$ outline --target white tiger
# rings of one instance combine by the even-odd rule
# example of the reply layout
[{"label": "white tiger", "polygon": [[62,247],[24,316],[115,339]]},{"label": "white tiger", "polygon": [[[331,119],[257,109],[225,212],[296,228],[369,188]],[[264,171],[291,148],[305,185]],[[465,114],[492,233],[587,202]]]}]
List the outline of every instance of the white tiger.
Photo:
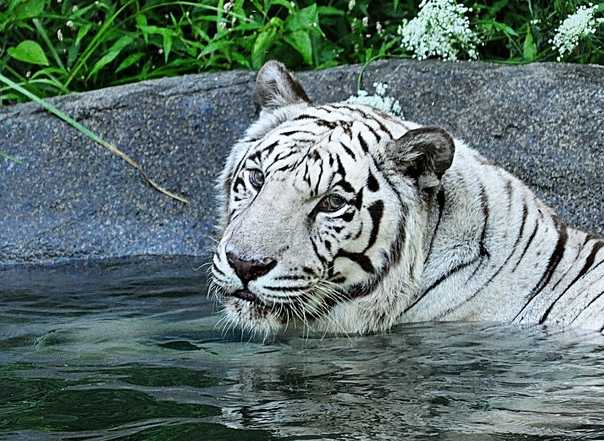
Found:
[{"label": "white tiger", "polygon": [[313,105],[291,73],[281,63],[270,61],[258,72],[255,96],[262,109],[259,119],[232,149],[218,183],[220,198],[220,238],[213,257],[212,283],[223,304],[227,323],[267,335],[293,328],[322,333],[370,333],[384,331],[398,323],[420,321],[481,320],[583,327],[604,331],[604,240],[568,227],[518,179],[486,161],[476,151],[451,138],[444,130],[402,121],[370,107],[345,103]]}]

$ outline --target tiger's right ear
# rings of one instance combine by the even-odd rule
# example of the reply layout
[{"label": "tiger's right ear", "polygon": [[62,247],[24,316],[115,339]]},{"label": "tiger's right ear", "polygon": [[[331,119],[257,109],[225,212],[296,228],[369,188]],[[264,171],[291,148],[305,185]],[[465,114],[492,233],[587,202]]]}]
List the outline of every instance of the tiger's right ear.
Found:
[{"label": "tiger's right ear", "polygon": [[455,144],[453,138],[443,129],[436,127],[422,127],[408,131],[400,138],[394,141],[389,153],[390,158],[397,170],[403,174],[415,180],[420,191],[429,191],[439,186],[443,176],[451,166],[455,155]]},{"label": "tiger's right ear", "polygon": [[269,109],[297,103],[312,103],[308,97],[300,84],[282,63],[272,60],[265,63],[257,75],[256,82],[255,101],[263,109]]}]

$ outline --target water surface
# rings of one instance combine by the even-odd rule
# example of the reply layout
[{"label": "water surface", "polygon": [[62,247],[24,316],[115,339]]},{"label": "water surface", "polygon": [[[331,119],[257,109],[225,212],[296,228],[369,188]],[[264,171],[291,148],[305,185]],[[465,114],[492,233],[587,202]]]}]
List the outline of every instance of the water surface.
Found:
[{"label": "water surface", "polygon": [[249,341],[249,337],[238,332],[225,335],[216,327],[215,305],[204,295],[206,282],[203,271],[195,270],[203,261],[178,258],[149,258],[42,268],[0,268],[0,439],[175,440],[584,440],[604,440],[604,336],[586,332],[563,333],[538,327],[521,329],[497,324],[420,324],[400,326],[385,335],[315,339],[292,338],[267,344]]}]

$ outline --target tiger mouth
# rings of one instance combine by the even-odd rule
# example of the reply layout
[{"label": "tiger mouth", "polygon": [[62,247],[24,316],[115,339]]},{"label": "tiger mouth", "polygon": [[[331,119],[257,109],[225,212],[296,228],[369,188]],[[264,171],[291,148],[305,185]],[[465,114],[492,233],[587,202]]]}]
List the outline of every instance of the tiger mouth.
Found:
[{"label": "tiger mouth", "polygon": [[273,309],[271,305],[266,303],[258,297],[258,295],[247,289],[241,289],[227,294],[226,297],[235,298],[239,300],[249,304],[258,311],[265,313],[269,312]]},{"label": "tiger mouth", "polygon": [[294,301],[282,303],[274,302],[262,298],[258,295],[248,289],[242,289],[226,294],[226,297],[236,299],[240,302],[250,305],[256,312],[262,316],[265,316],[270,313],[275,315],[282,323],[286,323],[289,320],[296,317],[295,311],[301,308],[300,311],[301,314],[304,308],[299,303],[303,300],[299,298]]},{"label": "tiger mouth", "polygon": [[253,303],[260,303],[259,299],[258,299],[257,295],[247,289],[242,289],[234,292],[230,294],[230,296],[238,298],[242,300],[247,301]]}]

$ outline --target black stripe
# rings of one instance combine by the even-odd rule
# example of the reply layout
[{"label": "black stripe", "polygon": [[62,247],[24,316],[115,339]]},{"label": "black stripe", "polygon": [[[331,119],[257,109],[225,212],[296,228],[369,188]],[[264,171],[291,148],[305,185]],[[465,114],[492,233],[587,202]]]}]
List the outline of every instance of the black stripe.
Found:
[{"label": "black stripe", "polygon": [[403,312],[406,313],[416,305],[431,291],[443,282],[448,278],[455,274],[472,265],[482,258],[478,256],[470,261],[461,264],[457,266],[442,276],[436,281],[425,291],[409,306]]},{"label": "black stripe", "polygon": [[340,186],[345,192],[354,194],[355,192],[355,190],[353,186],[347,181],[344,179],[339,180],[334,186]]},{"label": "black stripe", "polygon": [[272,291],[291,292],[296,292],[306,290],[310,288],[310,286],[292,287],[287,287],[267,286],[263,286],[262,288]]},{"label": "black stripe", "polygon": [[580,311],[570,323],[569,326],[572,325],[577,318],[586,310],[596,301],[604,295],[604,291],[601,292],[601,293],[597,295],[585,306],[583,310]]},{"label": "black stripe", "polygon": [[577,275],[573,280],[557,298],[552,302],[539,321],[539,324],[542,324],[546,321],[554,306],[570,289],[578,280],[582,278],[585,274],[592,266],[595,260],[596,256],[600,249],[604,247],[604,241],[602,242],[597,242],[592,249],[584,265]]},{"label": "black stripe", "polygon": [[339,250],[335,257],[336,259],[340,257],[346,258],[353,261],[359,265],[362,269],[368,273],[375,274],[375,269],[369,257],[361,253],[354,253],[343,250]]},{"label": "black stripe", "polygon": [[316,255],[321,262],[321,263],[325,264],[327,261],[319,252],[317,247],[312,237],[310,237],[311,244]]},{"label": "black stripe", "polygon": [[479,183],[480,187],[480,198],[481,206],[483,213],[484,222],[479,243],[479,256],[482,257],[481,262],[477,266],[469,277],[466,283],[470,281],[477,273],[483,264],[489,260],[490,254],[486,246],[486,239],[488,228],[489,216],[490,218],[489,202],[485,187],[482,183]]},{"label": "black stripe", "polygon": [[558,239],[555,247],[548,261],[548,264],[544,272],[537,285],[532,290],[526,303],[525,304],[514,318],[513,321],[515,321],[534,299],[547,285],[551,279],[557,267],[564,255],[565,247],[568,237],[567,227],[555,216],[552,217],[558,232]]},{"label": "black stripe", "polygon": [[381,130],[385,133],[392,139],[394,139],[394,137],[391,131],[377,118],[373,118],[372,121],[376,122]]},{"label": "black stripe", "polygon": [[312,268],[305,266],[303,266],[302,269],[303,272],[307,274],[315,276],[316,274]]},{"label": "black stripe", "polygon": [[365,122],[364,124],[367,128],[374,136],[376,139],[376,143],[379,143],[381,139],[381,137],[377,132],[375,129]]},{"label": "black stripe", "polygon": [[348,147],[341,141],[339,143],[340,145],[349,156],[351,156],[352,159],[356,161],[356,156],[352,150]]},{"label": "black stripe", "polygon": [[529,238],[522,253],[519,258],[516,264],[512,270],[512,272],[515,272],[519,265],[522,261],[530,246],[535,237],[539,227],[539,219],[537,219],[535,223],[535,225],[534,229]]},{"label": "black stripe", "polygon": [[583,253],[583,250],[585,246],[586,242],[584,242],[581,246],[581,247],[577,253],[577,254],[574,261],[569,265],[567,270],[564,273],[553,286],[551,290],[553,292],[554,292],[561,282],[565,280],[569,273],[574,269],[575,269],[575,264],[580,258]]},{"label": "black stripe", "polygon": [[438,209],[438,217],[436,225],[432,236],[427,254],[425,258],[424,263],[426,263],[431,254],[441,221],[444,209],[445,203],[445,192],[443,187],[441,187],[437,195]]},{"label": "black stripe", "polygon": [[287,275],[283,276],[279,276],[274,278],[276,280],[308,280],[309,278],[308,276],[296,275]]},{"label": "black stripe", "polygon": [[362,150],[366,153],[367,153],[369,149],[366,141],[363,137],[361,133],[360,132],[357,136],[357,138],[361,146]]},{"label": "black stripe", "polygon": [[368,189],[372,192],[377,192],[380,188],[379,184],[377,180],[371,171],[370,169],[369,171],[367,181],[367,185]]},{"label": "black stripe", "polygon": [[464,304],[472,300],[481,292],[500,274],[503,269],[509,262],[515,253],[519,242],[522,236],[526,222],[527,214],[527,208],[526,203],[523,208],[523,215],[522,220],[517,239],[512,247],[512,251],[511,252],[503,263],[493,275],[489,278],[487,282],[480,287],[475,293],[466,299],[460,304],[448,310],[444,313],[439,316],[442,317],[454,311],[459,308]]},{"label": "black stripe", "polygon": [[372,230],[370,234],[370,238],[367,247],[365,248],[365,252],[371,248],[376,242],[380,227],[384,209],[383,201],[378,200],[373,203],[367,208],[370,214],[372,221]]},{"label": "black stripe", "polygon": [[488,224],[490,216],[489,203],[488,197],[484,185],[480,182],[480,195],[481,205],[483,212],[484,222],[479,245],[479,252],[481,256],[489,257],[490,255],[485,243],[488,230]]},{"label": "black stripe", "polygon": [[516,249],[520,242],[523,236],[524,230],[525,227],[528,214],[528,208],[526,204],[526,200],[524,200],[522,220],[518,235],[514,244],[512,248],[513,249],[512,253],[510,257],[515,253]]},{"label": "black stripe", "polygon": [[356,195],[353,201],[352,201],[356,208],[359,210],[362,208],[363,200],[363,192],[364,188],[362,186],[361,188],[357,194]]}]

